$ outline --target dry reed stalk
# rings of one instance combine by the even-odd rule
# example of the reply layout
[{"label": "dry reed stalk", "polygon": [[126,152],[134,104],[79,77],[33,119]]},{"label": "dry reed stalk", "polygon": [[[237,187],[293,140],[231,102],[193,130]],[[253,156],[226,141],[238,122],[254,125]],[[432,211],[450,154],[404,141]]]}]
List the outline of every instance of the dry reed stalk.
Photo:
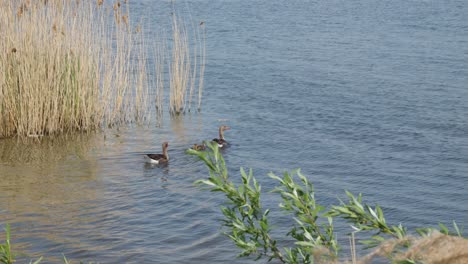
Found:
[{"label": "dry reed stalk", "polygon": [[355,232],[353,232],[351,233],[350,242],[350,246],[351,254],[352,264],[357,264],[356,248],[355,243]]},{"label": "dry reed stalk", "polygon": [[198,79],[198,104],[197,108],[199,112],[201,109],[201,101],[203,85],[206,59],[206,38],[205,25],[203,21],[197,26],[192,22],[193,36],[193,53],[189,55],[193,56],[193,61],[192,65],[193,69],[191,73],[190,80],[190,86],[188,100],[188,111],[191,111],[193,94],[194,94],[196,80]]},{"label": "dry reed stalk", "polygon": [[198,40],[198,36],[199,36],[198,32],[198,28],[194,26],[194,23],[192,23],[192,29],[195,29],[195,33],[193,35],[193,69],[190,76],[190,84],[188,100],[188,111],[192,110],[191,109],[193,95],[197,73],[198,51],[198,44],[197,46]]},{"label": "dry reed stalk", "polygon": [[200,56],[201,60],[200,65],[198,89],[198,108],[197,106],[198,111],[201,111],[202,91],[203,91],[204,81],[204,76],[206,61],[206,32],[205,23],[203,20],[200,24],[200,28],[202,29],[202,33],[203,37],[202,38],[198,37],[201,42],[200,49]]}]

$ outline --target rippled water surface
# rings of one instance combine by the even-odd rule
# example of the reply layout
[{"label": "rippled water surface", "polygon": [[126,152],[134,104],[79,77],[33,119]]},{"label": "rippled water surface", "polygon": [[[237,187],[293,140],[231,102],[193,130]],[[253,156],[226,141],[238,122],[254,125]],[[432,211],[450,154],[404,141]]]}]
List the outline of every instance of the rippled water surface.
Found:
[{"label": "rippled water surface", "polygon": [[[63,252],[69,259],[107,263],[233,263],[238,250],[221,232],[219,225],[221,196],[200,190],[192,182],[208,175],[205,166],[183,153],[191,144],[216,137],[218,125],[227,124],[233,128],[225,134],[232,145],[224,153],[233,178],[238,177],[238,167],[252,167],[264,190],[273,188],[275,183],[265,175],[270,171],[278,173],[300,167],[315,185],[319,202],[327,206],[344,197],[344,190],[363,194],[367,202],[381,204],[390,224],[401,223],[411,229],[422,226],[435,226],[440,222],[450,225],[452,220],[463,226],[468,226],[468,7],[467,1],[398,0],[394,1],[276,1],[200,1],[179,2],[184,6],[189,6],[193,20],[204,20],[207,28],[207,59],[203,112],[172,120],[166,116],[161,128],[154,125],[142,127],[132,126],[95,134],[43,139],[40,143],[0,140],[0,223],[12,223],[13,242],[19,250],[36,257],[43,255],[51,262],[59,262]],[[155,24],[170,14],[170,3],[166,1],[137,0],[132,2],[132,9],[144,18],[147,26]],[[161,167],[145,165],[141,153],[159,152],[162,141],[169,141],[170,165]],[[286,231],[288,222],[277,212],[279,231]],[[340,235],[345,243],[349,226],[338,223]],[[277,199],[265,199],[264,207],[277,208]]]}]

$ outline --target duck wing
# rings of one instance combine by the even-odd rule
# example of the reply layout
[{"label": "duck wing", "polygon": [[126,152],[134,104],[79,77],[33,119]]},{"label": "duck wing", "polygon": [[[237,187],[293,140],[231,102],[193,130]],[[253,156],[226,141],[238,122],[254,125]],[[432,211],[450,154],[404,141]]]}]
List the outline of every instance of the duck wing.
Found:
[{"label": "duck wing", "polygon": [[145,155],[151,159],[155,160],[166,159],[166,156],[162,154],[147,154]]},{"label": "duck wing", "polygon": [[220,145],[226,145],[227,143],[227,141],[223,139],[219,139],[215,138],[216,139],[211,140],[219,144]]}]

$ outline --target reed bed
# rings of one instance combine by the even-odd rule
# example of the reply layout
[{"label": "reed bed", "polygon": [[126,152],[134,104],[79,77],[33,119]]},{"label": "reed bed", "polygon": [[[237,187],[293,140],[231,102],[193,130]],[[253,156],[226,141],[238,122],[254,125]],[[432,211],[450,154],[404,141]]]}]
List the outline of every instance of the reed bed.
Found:
[{"label": "reed bed", "polygon": [[[201,70],[205,66],[199,67],[198,76],[192,70],[190,46],[187,30],[181,18],[173,17],[173,37],[172,56],[166,60],[165,55],[169,45],[164,44],[156,48],[156,87],[152,86],[148,76],[148,48],[141,27],[132,25],[127,1],[122,2],[61,0],[36,1],[24,0],[18,1],[0,0],[0,77],[0,138],[17,135],[22,136],[33,136],[64,133],[75,131],[88,131],[106,127],[117,126],[131,122],[147,122],[150,118],[153,104],[156,104],[157,112],[162,114],[164,81],[170,80],[170,113],[182,113],[186,111],[187,87],[192,82],[190,78],[200,78]],[[164,76],[164,69],[166,61],[169,65],[169,77]],[[154,95],[157,100],[150,100]]]},{"label": "reed bed", "polygon": [[[23,1],[18,2],[1,0],[2,8],[0,17],[2,25],[0,35],[4,37],[0,45],[0,72],[3,76],[0,80],[0,94],[2,98],[0,105],[0,137],[14,135],[37,135],[58,133],[76,130],[93,130],[104,124],[116,124],[127,121],[131,106],[140,107],[135,103],[130,102],[131,98],[127,95],[138,86],[130,85],[135,76],[130,74],[131,67],[139,67],[128,63],[132,50],[133,35],[123,21],[129,15],[121,10],[121,4],[114,5],[113,10],[102,5],[87,1],[41,1],[37,2]],[[112,10],[114,18],[110,16]]]}]

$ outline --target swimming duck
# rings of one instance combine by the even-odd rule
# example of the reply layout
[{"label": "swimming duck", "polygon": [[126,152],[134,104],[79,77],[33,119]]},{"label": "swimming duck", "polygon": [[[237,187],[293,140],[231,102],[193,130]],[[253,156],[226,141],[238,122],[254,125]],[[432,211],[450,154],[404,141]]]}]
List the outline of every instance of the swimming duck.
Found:
[{"label": "swimming duck", "polygon": [[163,153],[161,154],[145,154],[144,156],[146,160],[148,163],[157,164],[166,163],[169,161],[169,157],[167,151],[168,146],[168,142],[164,142],[162,145],[162,149]]},{"label": "swimming duck", "polygon": [[221,148],[227,145],[229,143],[224,139],[224,135],[223,131],[231,129],[229,128],[231,127],[227,126],[224,125],[219,127],[219,138],[216,138],[211,141],[218,143],[218,147]]},{"label": "swimming duck", "polygon": [[201,145],[197,144],[194,144],[191,148],[194,150],[201,151],[206,149],[206,145],[204,144],[199,144]]}]

